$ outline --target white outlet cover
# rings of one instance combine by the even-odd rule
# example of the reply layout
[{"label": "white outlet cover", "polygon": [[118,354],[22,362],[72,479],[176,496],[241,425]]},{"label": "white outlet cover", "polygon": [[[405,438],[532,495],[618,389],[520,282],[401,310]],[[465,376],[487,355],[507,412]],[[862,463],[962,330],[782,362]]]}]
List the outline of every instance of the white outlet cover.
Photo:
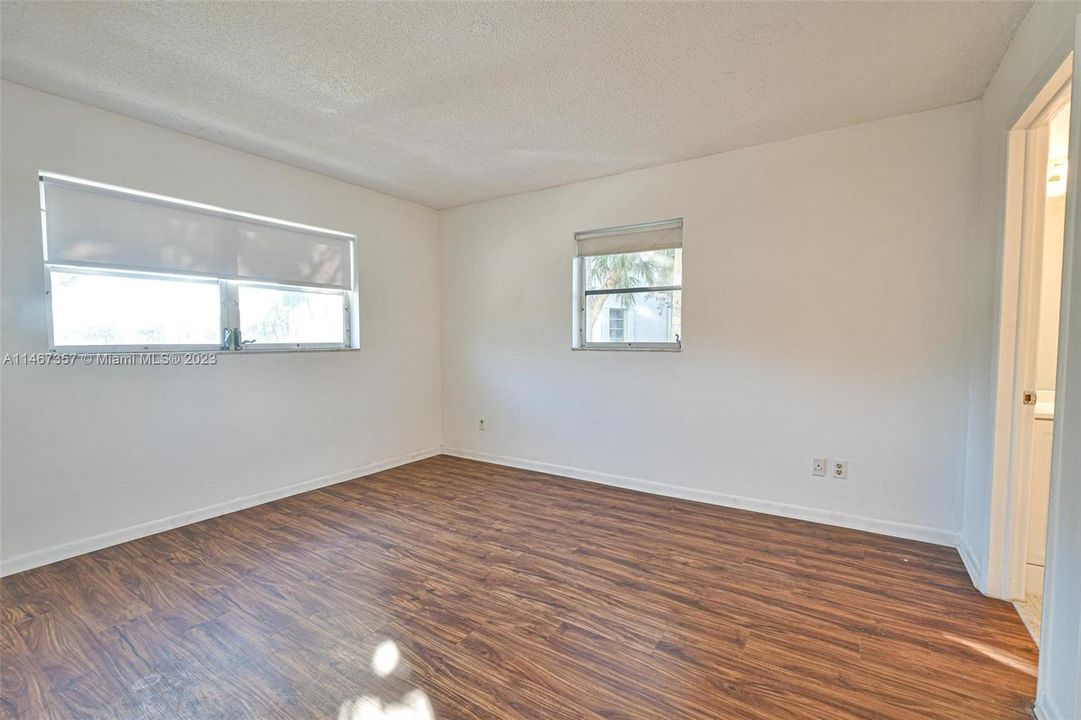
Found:
[{"label": "white outlet cover", "polygon": [[827,458],[813,458],[812,475],[823,477],[826,475],[826,469],[829,464]]},{"label": "white outlet cover", "polygon": [[832,464],[832,476],[839,479],[846,479],[848,476],[848,460],[834,460]]}]

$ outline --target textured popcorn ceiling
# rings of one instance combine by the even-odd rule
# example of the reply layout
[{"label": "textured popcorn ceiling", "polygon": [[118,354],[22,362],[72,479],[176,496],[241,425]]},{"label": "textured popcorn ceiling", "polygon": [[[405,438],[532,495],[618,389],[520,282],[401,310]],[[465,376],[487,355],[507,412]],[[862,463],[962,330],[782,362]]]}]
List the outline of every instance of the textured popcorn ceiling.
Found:
[{"label": "textured popcorn ceiling", "polygon": [[2,6],[2,70],[3,78],[441,208],[586,179],[975,99],[982,94],[1030,3],[975,2],[611,3],[192,3],[4,2]]}]

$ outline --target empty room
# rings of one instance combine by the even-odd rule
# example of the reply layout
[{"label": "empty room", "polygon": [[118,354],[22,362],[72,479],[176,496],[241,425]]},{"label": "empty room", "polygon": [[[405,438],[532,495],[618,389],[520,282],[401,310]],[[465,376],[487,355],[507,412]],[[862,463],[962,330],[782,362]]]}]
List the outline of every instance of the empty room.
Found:
[{"label": "empty room", "polygon": [[1081,145],[1081,1],[436,2],[0,0],[0,719],[224,720],[1081,720],[1081,213],[1077,175]]}]

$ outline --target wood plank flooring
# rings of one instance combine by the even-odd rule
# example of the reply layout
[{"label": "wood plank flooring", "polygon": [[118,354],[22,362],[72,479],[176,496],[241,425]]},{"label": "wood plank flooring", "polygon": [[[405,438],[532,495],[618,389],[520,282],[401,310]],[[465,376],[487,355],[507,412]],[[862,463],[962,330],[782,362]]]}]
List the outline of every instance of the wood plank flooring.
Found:
[{"label": "wood plank flooring", "polygon": [[953,549],[616,489],[530,472],[441,456],[13,575],[0,582],[2,612],[0,718],[286,718],[655,719],[1030,718],[1037,651],[1012,607],[976,593]]}]

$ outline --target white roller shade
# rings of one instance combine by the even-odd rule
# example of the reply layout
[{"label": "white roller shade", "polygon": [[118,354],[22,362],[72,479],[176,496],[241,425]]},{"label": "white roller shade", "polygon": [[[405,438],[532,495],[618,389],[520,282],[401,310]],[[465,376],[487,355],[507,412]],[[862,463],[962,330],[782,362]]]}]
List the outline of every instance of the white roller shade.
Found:
[{"label": "white roller shade", "polygon": [[649,251],[682,247],[682,219],[575,233],[578,256],[590,256]]},{"label": "white roller shade", "polygon": [[46,260],[51,263],[110,267],[352,289],[352,235],[131,191],[53,175],[42,175]]}]

